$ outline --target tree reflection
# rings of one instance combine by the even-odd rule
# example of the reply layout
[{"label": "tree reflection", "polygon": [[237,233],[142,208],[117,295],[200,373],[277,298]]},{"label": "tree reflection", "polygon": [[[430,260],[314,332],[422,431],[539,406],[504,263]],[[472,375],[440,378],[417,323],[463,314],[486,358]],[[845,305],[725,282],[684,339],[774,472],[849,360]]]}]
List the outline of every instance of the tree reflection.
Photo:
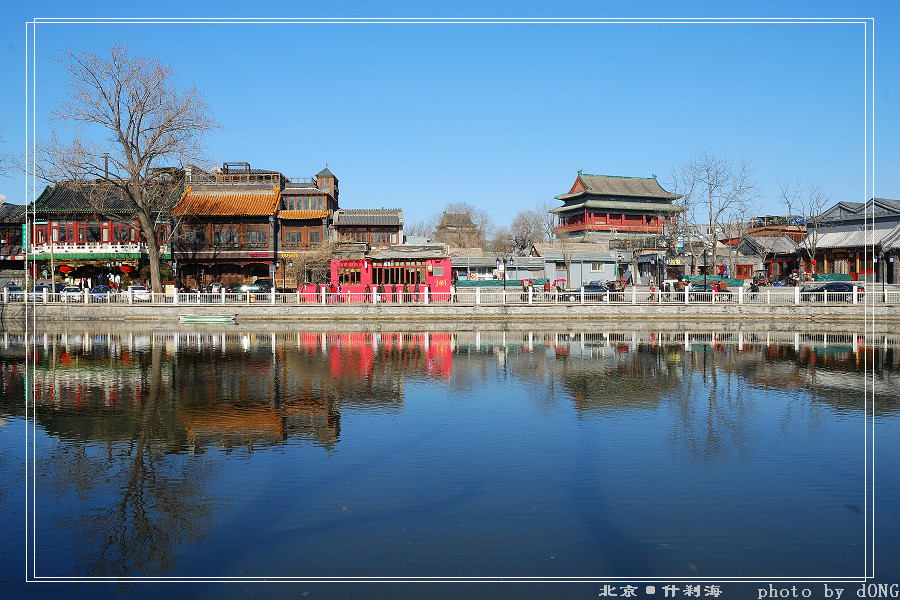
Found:
[{"label": "tree reflection", "polygon": [[208,530],[213,503],[207,496],[206,486],[211,473],[211,461],[177,452],[184,447],[183,434],[172,436],[184,429],[172,420],[170,388],[163,384],[164,360],[163,347],[154,347],[148,356],[140,356],[138,369],[143,382],[139,406],[120,411],[104,410],[97,396],[86,399],[93,409],[75,414],[66,410],[47,410],[38,403],[37,419],[49,432],[57,434],[62,442],[39,459],[36,490],[49,489],[62,501],[78,505],[77,509],[66,511],[67,517],[55,522],[85,550],[77,566],[79,573],[97,577],[159,575],[174,569],[179,548],[186,544],[199,544]]}]

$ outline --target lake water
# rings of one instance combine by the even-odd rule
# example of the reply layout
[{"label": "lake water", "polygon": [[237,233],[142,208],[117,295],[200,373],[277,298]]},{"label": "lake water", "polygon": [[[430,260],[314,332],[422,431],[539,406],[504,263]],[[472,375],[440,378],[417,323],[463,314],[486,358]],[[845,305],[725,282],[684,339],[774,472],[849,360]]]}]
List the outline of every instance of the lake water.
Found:
[{"label": "lake water", "polygon": [[[896,581],[900,559],[900,479],[896,449],[900,436],[900,335],[742,331],[489,331],[369,332],[218,329],[198,326],[188,332],[109,330],[77,326],[25,335],[3,334],[0,479],[2,586],[22,597],[361,598],[436,597],[595,598],[604,588],[633,583],[645,599],[650,578],[702,585],[720,581],[724,598],[757,597],[757,580],[850,580],[873,572],[878,581]],[[182,580],[178,585],[144,583],[159,578]],[[45,583],[23,583],[26,574]],[[821,582],[809,586],[822,597]]]}]

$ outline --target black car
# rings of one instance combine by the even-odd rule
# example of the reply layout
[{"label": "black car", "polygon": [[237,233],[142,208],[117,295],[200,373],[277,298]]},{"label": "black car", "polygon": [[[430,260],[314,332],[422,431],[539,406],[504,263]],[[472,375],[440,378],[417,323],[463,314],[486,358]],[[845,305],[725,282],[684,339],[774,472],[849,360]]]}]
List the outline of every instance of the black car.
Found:
[{"label": "black car", "polygon": [[264,292],[270,292],[273,287],[275,287],[273,280],[265,278],[259,278],[254,283]]},{"label": "black car", "polygon": [[[622,292],[617,292],[602,284],[593,282],[583,285],[585,302],[591,302],[604,301],[608,298],[611,300],[622,300]],[[563,291],[560,295],[562,299],[569,302],[580,302],[581,296],[581,289]]]},{"label": "black car", "polygon": [[804,287],[799,294],[802,301],[829,301],[827,300],[853,302],[853,291],[865,292],[862,286],[855,285],[851,282],[842,281],[838,282],[829,282],[818,285]]},{"label": "black car", "polygon": [[24,291],[22,287],[18,285],[14,284],[8,284],[4,286],[9,302],[10,301],[22,301],[24,298]]},{"label": "black car", "polygon": [[717,293],[713,284],[705,283],[692,283],[689,295],[689,301],[702,301],[711,302],[715,300],[719,302],[723,301],[727,302],[733,300],[733,296],[732,292],[726,289],[719,289]]}]

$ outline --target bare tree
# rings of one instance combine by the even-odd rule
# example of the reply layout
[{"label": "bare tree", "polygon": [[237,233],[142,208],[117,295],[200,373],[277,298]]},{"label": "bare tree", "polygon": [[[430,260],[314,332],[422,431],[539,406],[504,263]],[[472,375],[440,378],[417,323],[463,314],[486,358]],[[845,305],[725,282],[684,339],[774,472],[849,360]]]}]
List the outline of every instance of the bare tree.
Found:
[{"label": "bare tree", "polygon": [[681,248],[682,253],[689,254],[692,258],[692,270],[691,275],[696,275],[696,268],[700,263],[700,258],[707,247],[708,241],[705,235],[701,235],[699,228],[701,224],[696,221],[698,197],[694,192],[695,183],[685,163],[671,165],[666,183],[668,188],[673,192],[682,196],[679,201],[682,209],[681,218],[665,232],[671,239],[673,248]]},{"label": "bare tree", "polygon": [[700,236],[703,251],[712,250],[712,264],[715,265],[717,260],[717,240],[729,214],[755,200],[758,195],[758,185],[754,178],[754,169],[750,160],[743,159],[737,162],[725,154],[715,154],[709,151],[702,151],[673,169],[673,191],[683,195],[682,204],[691,210],[690,220],[696,225],[699,219],[705,219],[709,227],[709,234]]},{"label": "bare tree", "polygon": [[68,75],[68,95],[55,110],[53,119],[76,125],[69,141],[64,142],[54,133],[48,142],[39,146],[36,169],[39,176],[48,181],[71,182],[85,190],[98,189],[99,193],[89,193],[99,214],[124,213],[122,209],[112,210],[112,205],[124,203],[137,221],[141,237],[147,248],[153,291],[161,291],[160,261],[161,253],[157,235],[160,215],[165,215],[170,207],[173,194],[182,184],[180,178],[172,175],[189,163],[202,163],[204,151],[202,144],[206,134],[219,127],[203,94],[193,86],[183,90],[176,87],[174,71],[155,57],[129,56],[125,45],[117,44],[106,57],[87,52],[66,51],[60,61]]},{"label": "bare tree", "polygon": [[726,236],[729,241],[728,248],[729,274],[734,278],[737,274],[737,261],[739,254],[740,241],[752,226],[752,218],[758,214],[758,208],[755,203],[751,202],[737,204],[728,215],[728,221],[726,227]]},{"label": "bare tree", "polygon": [[[13,154],[9,153],[0,152],[0,177],[9,176],[17,170],[17,165],[16,160]],[[3,135],[3,127],[0,125],[0,147],[5,141]]]},{"label": "bare tree", "polygon": [[822,215],[831,204],[831,196],[825,192],[819,184],[810,183],[804,188],[799,181],[795,183],[785,183],[778,181],[780,199],[785,203],[789,218],[796,219],[797,224],[805,224],[806,237],[799,246],[800,251],[806,255],[806,262],[809,267],[815,261],[819,239],[823,232],[820,227]]},{"label": "bare tree", "polygon": [[404,225],[404,233],[409,236],[415,236],[432,238],[439,223],[439,219],[437,215],[431,215],[430,217],[420,220],[411,222]]},{"label": "bare tree", "polygon": [[509,246],[512,251],[519,255],[525,255],[531,248],[533,244],[544,241],[544,224],[545,218],[537,209],[521,211],[515,216],[506,232]]},{"label": "bare tree", "polygon": [[534,210],[541,215],[541,225],[540,229],[541,235],[541,241],[548,242],[552,242],[554,235],[554,231],[555,225],[553,213],[550,212],[555,205],[548,200],[541,200],[536,206]]}]

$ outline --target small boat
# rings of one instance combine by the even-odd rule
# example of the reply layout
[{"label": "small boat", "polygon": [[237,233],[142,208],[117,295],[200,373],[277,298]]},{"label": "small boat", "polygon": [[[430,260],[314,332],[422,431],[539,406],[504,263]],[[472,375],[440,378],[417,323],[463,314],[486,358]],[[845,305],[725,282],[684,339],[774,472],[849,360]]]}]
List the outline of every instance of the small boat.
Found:
[{"label": "small boat", "polygon": [[235,315],[195,315],[190,314],[186,315],[180,315],[179,319],[181,323],[234,323],[235,319]]}]

